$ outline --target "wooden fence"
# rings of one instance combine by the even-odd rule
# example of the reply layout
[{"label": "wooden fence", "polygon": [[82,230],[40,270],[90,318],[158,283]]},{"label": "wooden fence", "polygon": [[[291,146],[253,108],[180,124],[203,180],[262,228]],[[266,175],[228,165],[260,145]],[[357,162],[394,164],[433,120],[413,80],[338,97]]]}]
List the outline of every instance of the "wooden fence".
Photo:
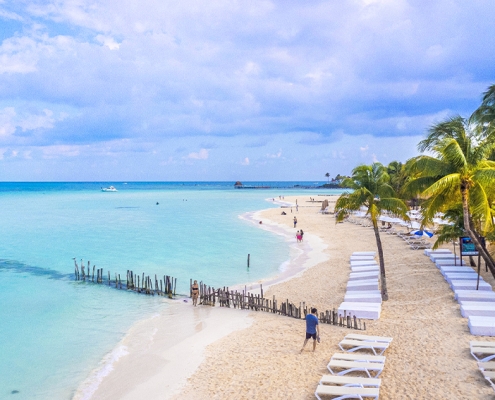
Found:
[{"label": "wooden fence", "polygon": [[[306,305],[306,302],[300,302],[298,307],[296,304],[290,303],[288,299],[279,303],[275,296],[271,299],[264,298],[262,285],[260,285],[261,294],[257,294],[249,293],[246,289],[241,292],[230,290],[225,287],[216,289],[201,282],[199,284],[199,304],[213,306],[217,304],[221,307],[231,307],[241,309],[256,311],[262,311],[294,318],[299,319],[304,319],[311,308]],[[333,309],[318,314],[319,322],[358,330],[366,330],[366,323],[345,311],[343,315],[339,315],[337,310]]]},{"label": "wooden fence", "polygon": [[[113,281],[109,270],[107,274],[106,284],[109,286],[115,286],[115,288],[129,290],[148,295],[155,295],[173,297],[176,293],[176,289],[177,279],[170,276],[164,275],[163,280],[158,278],[156,273],[153,280],[149,275],[142,274],[142,276],[132,271],[127,270],[127,275],[125,279],[121,279],[120,274],[115,273],[115,277]],[[75,279],[100,284],[104,284],[104,275],[103,268],[97,268],[94,264],[91,270],[90,262],[89,260],[86,269],[82,259],[80,267],[74,258],[75,270]]]}]

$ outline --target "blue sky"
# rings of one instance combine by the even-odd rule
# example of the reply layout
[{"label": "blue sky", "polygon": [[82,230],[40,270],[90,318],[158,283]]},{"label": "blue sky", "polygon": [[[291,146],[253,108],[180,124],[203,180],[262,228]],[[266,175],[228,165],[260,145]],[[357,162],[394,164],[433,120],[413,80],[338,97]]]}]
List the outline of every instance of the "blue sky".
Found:
[{"label": "blue sky", "polygon": [[201,180],[325,180],[325,172],[347,174],[360,163],[403,161],[417,154],[416,145],[431,124],[458,113],[467,117],[480,103],[482,94],[494,81],[495,2],[491,0],[418,0],[250,1],[66,0],[0,0],[0,180],[42,181]]}]

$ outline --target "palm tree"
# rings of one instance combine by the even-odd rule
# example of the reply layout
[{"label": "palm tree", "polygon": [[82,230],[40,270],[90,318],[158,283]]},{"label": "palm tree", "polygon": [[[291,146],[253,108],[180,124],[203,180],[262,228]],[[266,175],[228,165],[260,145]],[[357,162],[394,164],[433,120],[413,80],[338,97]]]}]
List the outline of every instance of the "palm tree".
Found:
[{"label": "palm tree", "polygon": [[366,213],[370,218],[372,222],[377,246],[380,265],[381,285],[382,300],[388,300],[388,295],[385,272],[385,266],[382,245],[378,227],[378,219],[382,211],[386,210],[391,212],[396,215],[406,218],[407,207],[402,200],[395,197],[395,193],[389,183],[389,177],[384,166],[378,162],[371,165],[362,165],[355,168],[352,172],[352,176],[343,181],[342,186],[353,189],[352,193],[346,192],[340,196],[336,203],[335,210],[337,223],[341,221],[351,212],[358,210],[362,207],[366,208]]},{"label": "palm tree", "polygon": [[[493,230],[493,211],[491,207],[495,192],[495,161],[490,161],[486,158],[495,150],[495,133],[473,126],[462,117],[456,116],[431,127],[427,138],[420,142],[418,147],[421,152],[428,151],[432,152],[433,156],[423,155],[415,158],[415,167],[419,173],[419,177],[410,182],[408,186],[410,190],[421,193],[423,197],[427,198],[423,206],[423,225],[430,223],[437,212],[454,208],[456,204],[462,203],[464,229],[489,267],[495,278],[495,263],[489,254],[481,243],[480,235]],[[472,217],[475,216],[479,227],[477,231]]]},{"label": "palm tree", "polygon": [[325,175],[326,178],[327,176],[327,183],[329,183],[329,180],[330,174],[328,171]]}]

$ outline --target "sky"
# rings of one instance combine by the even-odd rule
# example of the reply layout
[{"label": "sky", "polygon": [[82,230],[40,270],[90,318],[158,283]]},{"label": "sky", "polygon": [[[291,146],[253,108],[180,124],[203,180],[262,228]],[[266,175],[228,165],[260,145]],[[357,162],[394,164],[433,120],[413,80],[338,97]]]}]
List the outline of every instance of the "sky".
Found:
[{"label": "sky", "polygon": [[418,154],[417,145],[431,125],[458,114],[467,117],[479,106],[483,92],[494,83],[495,63],[495,2],[491,0],[300,0],[260,1],[240,0],[197,1],[141,0],[0,0],[0,181],[238,181],[289,180],[326,181],[325,175],[349,174],[359,164],[402,162]]}]

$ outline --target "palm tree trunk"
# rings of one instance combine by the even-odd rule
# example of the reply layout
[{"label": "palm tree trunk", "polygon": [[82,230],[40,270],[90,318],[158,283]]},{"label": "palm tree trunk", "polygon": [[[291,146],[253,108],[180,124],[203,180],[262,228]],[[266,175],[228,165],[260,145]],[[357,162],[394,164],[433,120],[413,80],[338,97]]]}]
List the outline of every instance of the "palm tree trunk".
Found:
[{"label": "palm tree trunk", "polygon": [[477,234],[471,228],[470,219],[470,215],[468,203],[468,191],[466,187],[461,185],[461,190],[463,210],[464,228],[468,235],[475,245],[476,248],[485,262],[493,276],[495,279],[495,263],[490,255],[482,245]]},{"label": "palm tree trunk", "polygon": [[378,252],[380,267],[381,292],[382,297],[382,301],[388,300],[388,294],[386,282],[385,269],[383,253],[382,245],[377,222],[376,220],[372,220]]}]

